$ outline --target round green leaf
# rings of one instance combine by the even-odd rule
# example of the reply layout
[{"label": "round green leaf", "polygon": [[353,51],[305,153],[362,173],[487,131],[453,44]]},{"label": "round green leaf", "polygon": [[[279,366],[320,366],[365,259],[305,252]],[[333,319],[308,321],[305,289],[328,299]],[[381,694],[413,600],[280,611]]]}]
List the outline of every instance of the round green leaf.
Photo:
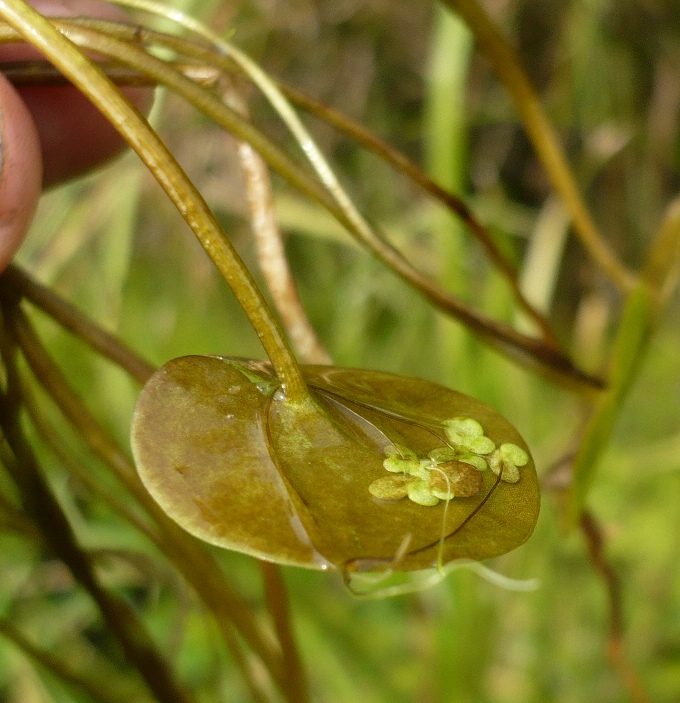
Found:
[{"label": "round green leaf", "polygon": [[[539,510],[539,491],[534,467],[525,444],[515,429],[494,410],[469,397],[430,382],[374,371],[311,366],[302,369],[311,391],[311,402],[292,406],[282,395],[276,378],[266,364],[238,359],[192,356],[170,361],[152,377],[141,393],[133,419],[132,446],[141,480],[166,513],[185,529],[205,541],[272,561],[315,568],[337,568],[349,572],[387,569],[416,570],[462,558],[478,560],[500,555],[523,543],[532,533]],[[519,470],[519,480],[511,485],[489,470],[467,483],[480,489],[472,495],[441,500],[431,491],[442,493],[436,479],[428,480],[436,459],[468,454],[470,441],[456,445],[449,437],[452,419],[457,427],[477,427],[460,419],[477,422],[487,442],[476,442],[476,451],[511,444],[526,453],[527,461]],[[402,458],[408,470],[396,474],[393,464]],[[418,459],[421,468],[409,471]],[[466,471],[477,471],[474,461]]]}]

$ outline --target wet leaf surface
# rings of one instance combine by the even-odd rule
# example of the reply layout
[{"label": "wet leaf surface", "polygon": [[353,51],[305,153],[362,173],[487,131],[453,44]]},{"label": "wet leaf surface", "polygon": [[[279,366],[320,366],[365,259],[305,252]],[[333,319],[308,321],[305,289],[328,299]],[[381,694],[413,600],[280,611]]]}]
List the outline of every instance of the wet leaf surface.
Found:
[{"label": "wet leaf surface", "polygon": [[502,416],[476,400],[430,382],[381,372],[330,367],[304,367],[313,400],[299,407],[286,402],[267,364],[239,359],[192,356],[170,361],[152,377],[141,394],[133,419],[132,442],[137,468],[146,487],[171,518],[204,541],[273,561],[315,568],[338,568],[346,571],[403,570],[421,569],[463,558],[481,560],[502,554],[523,543],[532,533],[539,510],[539,491],[533,463],[519,434]]}]

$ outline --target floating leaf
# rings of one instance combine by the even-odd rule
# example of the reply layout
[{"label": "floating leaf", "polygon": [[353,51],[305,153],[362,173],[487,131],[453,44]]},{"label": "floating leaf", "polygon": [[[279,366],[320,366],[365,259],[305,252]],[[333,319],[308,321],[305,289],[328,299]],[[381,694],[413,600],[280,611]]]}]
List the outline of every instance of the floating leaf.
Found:
[{"label": "floating leaf", "polygon": [[[277,562],[317,568],[338,568],[345,571],[418,570],[459,559],[481,560],[502,554],[523,543],[531,534],[538,516],[539,492],[534,466],[518,432],[498,413],[474,399],[430,382],[380,372],[315,366],[302,368],[312,399],[301,406],[287,402],[268,364],[238,359],[192,356],[170,361],[152,377],[140,395],[133,421],[132,445],[141,480],[166,513],[188,531],[207,542]],[[522,468],[516,484],[500,480],[508,465]],[[489,464],[500,472],[485,471]]]},{"label": "floating leaf", "polygon": [[409,493],[409,485],[412,481],[412,476],[402,474],[395,476],[385,476],[377,479],[370,483],[368,487],[369,491],[374,497],[385,500],[397,500],[407,497]]},{"label": "floating leaf", "polygon": [[501,480],[511,483],[517,483],[520,479],[519,468],[525,466],[529,460],[529,454],[517,445],[510,443],[504,443],[497,450],[493,452],[489,458],[489,465],[494,474],[500,475]]}]

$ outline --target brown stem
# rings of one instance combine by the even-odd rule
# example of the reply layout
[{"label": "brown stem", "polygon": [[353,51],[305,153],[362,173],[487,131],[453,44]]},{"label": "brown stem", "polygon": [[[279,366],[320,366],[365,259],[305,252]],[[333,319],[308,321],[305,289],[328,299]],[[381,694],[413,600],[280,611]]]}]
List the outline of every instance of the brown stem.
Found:
[{"label": "brown stem", "polygon": [[610,621],[607,653],[613,666],[618,673],[631,699],[636,703],[652,703],[645,690],[640,676],[627,659],[625,654],[623,640],[624,631],[622,610],[620,581],[612,566],[607,559],[605,551],[604,538],[601,528],[593,516],[586,510],[581,515],[580,524],[594,568],[600,575],[604,583],[608,596],[610,608]]},{"label": "brown stem", "polygon": [[12,264],[0,277],[0,294],[21,295],[45,312],[66,329],[85,342],[95,351],[124,369],[141,384],[145,383],[155,370],[153,366],[145,361],[113,335],[106,332],[98,326],[71,304],[60,297],[49,288],[37,282],[26,272]]},{"label": "brown stem", "polygon": [[[85,407],[47,353],[21,310],[16,309],[13,314],[13,332],[34,375],[56,403],[62,412],[75,427],[93,452],[102,458],[161,528],[165,542],[165,550],[174,564],[196,591],[211,612],[224,634],[226,644],[235,644],[231,629],[235,628],[260,658],[276,683],[283,689],[285,685],[285,673],[280,656],[251,614],[248,605],[227,581],[225,576],[210,554],[195,540],[171,521],[149,495],[141,483],[131,462],[122,450]],[[234,659],[241,661],[237,654]]]},{"label": "brown stem", "polygon": [[336,110],[320,102],[310,98],[291,86],[278,84],[282,91],[292,102],[330,124],[388,162],[397,170],[406,176],[459,217],[483,247],[487,255],[509,284],[519,307],[537,324],[543,335],[545,341],[556,348],[560,346],[556,336],[545,316],[528,301],[521,289],[515,267],[499,248],[488,231],[479,221],[464,201],[432,180],[412,161],[401,152],[363,126]]},{"label": "brown stem", "polygon": [[[9,390],[0,403],[0,425],[7,441],[16,459],[17,471],[13,473],[13,478],[19,488],[25,509],[40,527],[45,539],[96,603],[108,627],[118,640],[129,662],[137,669],[157,698],[164,703],[189,703],[191,698],[186,690],[176,681],[170,666],[157,649],[137,615],[126,601],[102,587],[94,571],[88,553],[80,547],[71,526],[45,480],[38,462],[26,440],[19,419],[19,405],[13,401],[13,391]],[[8,385],[17,388],[14,350],[3,345],[3,358],[9,379]],[[5,309],[6,322],[12,330],[12,314]]]},{"label": "brown stem", "polygon": [[[484,248],[489,258],[504,276],[510,286],[518,304],[540,329],[545,341],[556,348],[560,346],[556,336],[545,316],[528,301],[521,290],[516,269],[499,248],[489,233],[462,200],[440,186],[426,175],[415,163],[382,139],[338,111],[310,98],[291,86],[279,84],[280,89],[291,101],[335,127],[379,156],[392,165],[458,216],[466,225]],[[65,79],[48,63],[33,62],[29,64],[2,64],[2,71],[14,85],[65,84]],[[106,75],[120,85],[147,85],[156,84],[147,75],[115,63],[101,65]],[[213,84],[218,80],[215,68],[175,64],[178,69],[198,82]],[[303,344],[301,355],[309,363],[329,363],[321,360],[324,352],[317,344],[310,341]],[[291,334],[300,323],[287,321],[286,312],[279,308],[279,313]],[[279,279],[275,276],[267,277],[269,287]],[[308,347],[315,357],[307,356],[303,353]],[[250,194],[248,170],[244,165],[247,178],[246,184]],[[253,211],[253,200],[249,195],[249,203]],[[255,236],[259,247],[262,237]],[[253,221],[257,222],[259,218],[253,212]],[[278,296],[273,296],[274,302],[278,300]],[[266,269],[263,265],[263,272],[266,276]],[[290,334],[295,343],[296,338]]]},{"label": "brown stem", "polygon": [[475,0],[442,0],[442,2],[460,15],[471,29],[481,49],[486,55],[514,101],[528,135],[556,190],[561,197],[572,218],[576,233],[585,248],[597,264],[622,291],[629,291],[635,283],[635,276],[622,265],[598,230],[580,193],[558,139],[540,103],[538,96],[529,81],[514,50],[497,28],[480,3]]},{"label": "brown stem", "polygon": [[286,586],[279,566],[270,562],[260,561],[266,600],[283,653],[284,664],[287,674],[287,692],[290,700],[296,703],[305,703],[310,700],[307,681],[295,636],[293,632]]},{"label": "brown stem", "polygon": [[[316,364],[331,364],[332,360],[319,339],[305,311],[299,296],[295,280],[290,269],[286,255],[281,231],[278,225],[274,208],[274,198],[267,165],[249,143],[239,140],[238,151],[251,217],[251,221],[260,267],[275,307],[294,346],[303,361]],[[223,81],[222,93],[226,103],[248,118],[246,101],[237,93],[233,86]]]}]

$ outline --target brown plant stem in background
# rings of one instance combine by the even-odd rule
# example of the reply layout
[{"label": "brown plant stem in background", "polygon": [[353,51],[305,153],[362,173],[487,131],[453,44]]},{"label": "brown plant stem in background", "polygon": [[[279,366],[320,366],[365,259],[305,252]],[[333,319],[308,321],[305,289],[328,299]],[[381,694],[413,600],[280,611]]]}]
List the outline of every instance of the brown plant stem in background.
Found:
[{"label": "brown plant stem in background", "polygon": [[580,193],[557,137],[541,105],[538,97],[527,77],[514,50],[496,27],[480,3],[475,0],[441,0],[443,4],[460,15],[472,31],[478,44],[493,66],[514,101],[526,131],[555,189],[560,196],[572,219],[575,231],[582,244],[599,267],[621,290],[628,291],[634,286],[636,276],[622,265],[600,233]]},{"label": "brown plant stem in background", "polygon": [[288,157],[222,102],[166,64],[136,47],[67,22],[60,22],[71,39],[88,48],[113,57],[151,75],[181,94],[207,115],[253,145],[271,166],[309,197],[323,206],[345,226],[384,264],[418,291],[436,307],[456,318],[489,345],[518,362],[543,372],[550,379],[581,394],[588,395],[602,388],[602,381],[582,371],[564,354],[541,341],[516,331],[511,326],[491,320],[469,305],[459,300],[412,266],[392,245],[372,230],[358,229],[319,182],[308,176]]},{"label": "brown plant stem in background", "polygon": [[8,388],[0,404],[0,426],[16,460],[16,464],[9,464],[8,469],[16,468],[12,475],[19,489],[24,508],[39,526],[46,541],[96,603],[108,627],[118,640],[130,664],[136,668],[159,700],[164,703],[189,703],[192,699],[184,688],[176,681],[171,668],[156,648],[143,625],[127,602],[104,589],[97,578],[88,554],[79,545],[70,524],[44,478],[36,457],[27,442],[20,424],[20,394],[15,363],[16,351],[13,339],[12,311],[5,306],[3,314],[7,328],[3,334],[2,355],[8,378]]},{"label": "brown plant stem in background", "polygon": [[48,287],[41,284],[16,265],[12,265],[0,276],[0,294],[12,289],[56,320],[59,324],[89,345],[95,351],[124,369],[141,384],[145,383],[154,371],[154,367],[125,345],[114,335],[106,332],[92,322],[71,304],[60,297]]},{"label": "brown plant stem in background", "polygon": [[[559,349],[559,342],[546,317],[527,300],[520,287],[516,269],[499,248],[489,233],[462,200],[440,186],[430,178],[412,161],[378,136],[340,112],[305,95],[293,87],[279,83],[282,93],[298,106],[323,120],[365,147],[393,166],[461,219],[480,243],[493,263],[508,282],[519,306],[534,322],[541,331],[546,342]],[[14,85],[62,85],[66,83],[64,77],[47,62],[35,62],[0,64],[1,71]],[[111,62],[101,66],[106,75],[119,86],[153,85],[157,83],[143,72]],[[212,86],[219,82],[219,71],[212,65],[183,64],[175,62],[173,66],[186,76],[203,85]],[[318,360],[305,359],[309,363],[324,363]]]},{"label": "brown plant stem in background", "polygon": [[281,569],[278,565],[264,561],[259,561],[263,580],[266,600],[282,650],[285,669],[287,673],[287,690],[291,701],[298,703],[305,703],[310,700],[309,690],[305,673],[293,629],[286,585],[282,576]]},{"label": "brown plant stem in background", "polygon": [[459,217],[483,247],[490,260],[504,277],[509,284],[518,305],[533,321],[541,332],[546,343],[560,349],[557,338],[547,318],[526,299],[520,287],[516,269],[495,243],[492,237],[466,204],[458,197],[440,186],[402,153],[366,128],[334,109],[308,97],[291,86],[280,84],[282,92],[295,104],[333,126],[386,161]]},{"label": "brown plant stem in background", "polygon": [[[247,664],[239,652],[240,646],[233,633],[235,628],[259,657],[279,687],[285,691],[285,673],[280,654],[263,632],[244,600],[228,582],[218,565],[201,544],[174,524],[151,498],[141,483],[131,462],[120,448],[84,406],[44,349],[22,312],[17,308],[13,314],[14,334],[33,373],[95,454],[101,457],[161,528],[167,556],[196,591],[216,620],[228,646],[237,648],[234,660]],[[257,688],[255,675],[248,669],[242,672],[253,688]]]},{"label": "brown plant stem in background", "polygon": [[625,654],[623,638],[624,634],[620,581],[613,568],[607,559],[605,551],[604,536],[601,528],[591,513],[584,511],[581,515],[580,524],[593,565],[603,581],[609,602],[610,614],[609,636],[607,648],[607,653],[612,665],[619,675],[630,697],[634,703],[651,703],[651,699],[647,694],[640,676],[627,659]]},{"label": "brown plant stem in background", "polygon": [[[274,196],[266,163],[247,142],[238,141],[238,154],[242,170],[250,213],[250,219],[258,256],[259,265],[277,311],[293,345],[304,362],[314,364],[332,364],[331,358],[316,334],[299,297],[297,286],[290,269],[286,255],[282,234],[277,222],[274,206]],[[244,116],[248,117],[246,103],[233,86],[223,83],[223,94],[225,101]]]}]

